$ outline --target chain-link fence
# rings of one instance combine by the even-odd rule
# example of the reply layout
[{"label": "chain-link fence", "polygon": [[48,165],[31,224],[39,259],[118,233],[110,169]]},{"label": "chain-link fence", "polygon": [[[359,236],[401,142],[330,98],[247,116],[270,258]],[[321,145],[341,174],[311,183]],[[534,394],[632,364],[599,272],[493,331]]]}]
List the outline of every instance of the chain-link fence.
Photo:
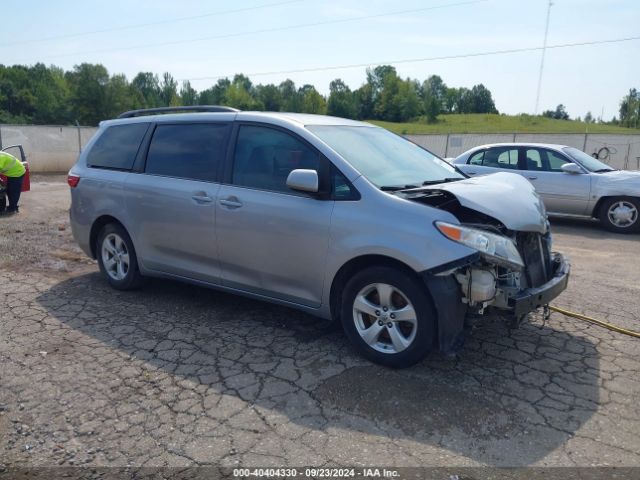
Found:
[{"label": "chain-link fence", "polygon": [[[528,142],[561,144],[575,147],[591,155],[596,154],[600,160],[617,169],[640,170],[640,134],[551,134],[506,133],[502,134],[448,134],[406,135],[409,139],[442,157],[449,158],[455,157],[467,150],[479,145],[503,142]],[[96,131],[96,127],[9,125],[0,125],[0,144],[3,148],[16,144],[22,144],[33,172],[65,172],[69,170],[77,158],[79,153]]]}]

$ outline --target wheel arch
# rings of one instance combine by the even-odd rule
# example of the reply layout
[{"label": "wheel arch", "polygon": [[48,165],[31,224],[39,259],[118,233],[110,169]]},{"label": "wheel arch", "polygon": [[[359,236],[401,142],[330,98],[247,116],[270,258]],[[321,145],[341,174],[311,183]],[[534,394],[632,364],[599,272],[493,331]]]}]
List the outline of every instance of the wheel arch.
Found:
[{"label": "wheel arch", "polygon": [[591,214],[592,218],[598,218],[601,212],[604,203],[610,199],[619,198],[621,199],[628,198],[634,199],[635,201],[640,202],[640,196],[628,195],[621,194],[619,195],[608,195],[600,197],[595,204]]},{"label": "wheel arch", "polygon": [[410,274],[425,290],[432,302],[436,317],[435,327],[436,345],[441,352],[451,352],[457,350],[461,344],[467,307],[462,303],[459,285],[452,275],[442,276],[427,275],[422,272],[417,272],[405,263],[394,258],[375,254],[369,254],[353,258],[347,262],[339,269],[332,282],[330,292],[330,312],[332,321],[340,321],[340,311],[343,287],[351,276],[361,269],[374,266],[387,266],[397,268]]},{"label": "wheel arch", "polygon": [[91,251],[91,255],[93,259],[97,258],[96,246],[96,242],[99,234],[102,229],[107,225],[112,223],[121,226],[124,230],[128,232],[127,228],[123,224],[123,223],[113,216],[109,215],[102,215],[96,219],[92,225],[90,232],[89,243]]},{"label": "wheel arch", "polygon": [[595,204],[591,213],[591,217],[596,218],[598,218],[600,214],[600,211],[604,202],[611,198],[613,198],[616,196],[610,195],[606,196],[599,197]]},{"label": "wheel arch", "polygon": [[330,309],[331,319],[335,321],[339,320],[340,316],[340,308],[342,300],[342,291],[347,281],[357,272],[365,268],[377,266],[386,266],[396,268],[406,272],[418,278],[418,273],[405,263],[394,258],[378,254],[366,254],[351,259],[344,264],[340,268],[333,278],[330,289]]}]

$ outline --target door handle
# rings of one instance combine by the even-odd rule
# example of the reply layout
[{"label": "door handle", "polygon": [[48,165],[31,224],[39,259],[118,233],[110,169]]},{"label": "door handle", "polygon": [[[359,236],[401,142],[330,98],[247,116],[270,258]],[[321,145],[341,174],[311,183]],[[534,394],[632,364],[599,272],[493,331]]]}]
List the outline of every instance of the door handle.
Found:
[{"label": "door handle", "polygon": [[213,202],[213,199],[205,194],[206,195],[193,195],[192,198],[196,203],[203,204],[207,204]]},{"label": "door handle", "polygon": [[475,175],[477,173],[474,171],[468,171],[467,174],[471,175]]},{"label": "door handle", "polygon": [[236,198],[237,197],[232,196],[225,199],[222,199],[218,202],[222,205],[229,208],[230,209],[234,209],[239,208],[243,206],[243,203]]},{"label": "door handle", "polygon": [[535,180],[539,177],[535,176],[528,176],[527,178],[531,180]]}]

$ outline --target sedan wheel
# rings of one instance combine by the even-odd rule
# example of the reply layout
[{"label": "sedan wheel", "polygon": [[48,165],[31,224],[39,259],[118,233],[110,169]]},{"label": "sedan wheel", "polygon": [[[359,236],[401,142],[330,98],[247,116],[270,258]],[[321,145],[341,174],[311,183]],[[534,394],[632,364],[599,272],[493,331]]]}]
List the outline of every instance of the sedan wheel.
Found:
[{"label": "sedan wheel", "polygon": [[607,213],[610,222],[617,227],[622,228],[626,228],[631,226],[637,222],[638,218],[638,209],[630,202],[621,199],[610,206]]},{"label": "sedan wheel", "polygon": [[621,233],[626,233],[640,231],[640,199],[633,197],[613,197],[605,200],[601,207],[599,216],[603,226],[611,231]]}]

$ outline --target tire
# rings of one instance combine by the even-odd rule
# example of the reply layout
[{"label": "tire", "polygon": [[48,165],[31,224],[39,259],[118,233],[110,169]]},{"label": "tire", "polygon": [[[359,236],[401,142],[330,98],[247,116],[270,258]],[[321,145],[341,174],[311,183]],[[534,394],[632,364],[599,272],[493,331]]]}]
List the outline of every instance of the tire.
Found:
[{"label": "tire", "polygon": [[0,212],[1,212],[5,211],[7,204],[7,199],[4,191],[0,191]]},{"label": "tire", "polygon": [[341,310],[341,321],[345,332],[355,349],[364,357],[375,363],[394,368],[403,368],[413,365],[425,357],[432,349],[435,343],[436,321],[436,311],[425,287],[417,277],[400,269],[382,266],[369,268],[357,273],[347,282],[343,291]]},{"label": "tire", "polygon": [[112,287],[118,290],[133,290],[141,287],[144,281],[144,277],[140,273],[138,266],[137,258],[134,247],[129,235],[123,227],[118,224],[111,223],[103,227],[97,238],[96,250],[96,254],[100,270],[104,277]]},{"label": "tire", "polygon": [[606,199],[601,206],[599,212],[599,219],[604,228],[617,233],[628,233],[640,231],[640,199],[633,197],[624,197],[614,197]]}]

